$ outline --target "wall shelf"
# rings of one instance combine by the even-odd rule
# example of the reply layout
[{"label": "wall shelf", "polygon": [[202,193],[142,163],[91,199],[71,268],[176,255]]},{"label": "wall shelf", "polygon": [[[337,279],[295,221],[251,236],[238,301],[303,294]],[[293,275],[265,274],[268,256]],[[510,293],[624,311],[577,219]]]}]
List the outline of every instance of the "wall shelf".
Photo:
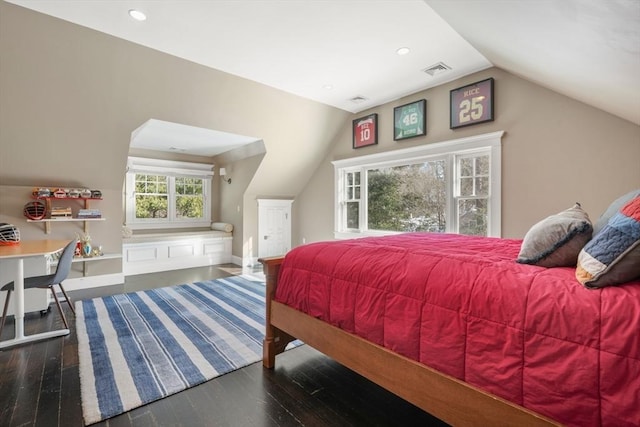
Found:
[{"label": "wall shelf", "polygon": [[[50,235],[51,229],[51,223],[56,222],[84,222],[83,232],[88,233],[88,222],[95,221],[104,221],[107,219],[103,217],[95,218],[64,217],[56,217],[54,218],[32,219],[27,219],[27,222],[44,223],[45,227],[45,233]],[[46,212],[51,212],[51,207],[52,201],[67,201],[71,200],[76,201],[80,201],[85,209],[89,209],[89,201],[96,200],[102,200],[102,198],[71,197],[53,197],[33,197],[38,200],[44,200],[46,205]]]},{"label": "wall shelf", "polygon": [[[86,263],[89,262],[100,261],[105,260],[122,258],[122,253],[106,253],[100,256],[86,257],[74,257],[71,263],[83,263],[83,276],[86,276],[87,272],[86,267]],[[57,260],[53,260],[50,262],[50,266],[57,266]]]},{"label": "wall shelf", "polygon": [[86,257],[74,257],[72,262],[74,263],[79,262],[84,262],[99,261],[109,259],[113,259],[122,258],[122,254],[120,253],[104,253],[106,254],[100,256]]},{"label": "wall shelf", "polygon": [[54,222],[84,222],[84,232],[88,234],[88,226],[87,222],[96,221],[104,221],[107,219],[103,217],[99,218],[77,218],[62,217],[58,218],[47,218],[39,220],[33,220],[27,219],[27,222],[41,223],[45,223],[45,233],[50,235],[51,229],[50,224]]}]

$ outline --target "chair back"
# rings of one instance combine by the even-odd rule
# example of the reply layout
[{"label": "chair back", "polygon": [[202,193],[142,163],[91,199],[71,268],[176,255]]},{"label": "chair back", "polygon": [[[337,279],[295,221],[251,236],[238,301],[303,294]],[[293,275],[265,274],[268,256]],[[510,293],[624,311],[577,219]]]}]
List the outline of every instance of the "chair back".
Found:
[{"label": "chair back", "polygon": [[58,284],[66,279],[70,271],[75,249],[77,242],[78,241],[74,239],[64,248],[62,254],[58,260],[56,271],[52,280],[52,284]]}]

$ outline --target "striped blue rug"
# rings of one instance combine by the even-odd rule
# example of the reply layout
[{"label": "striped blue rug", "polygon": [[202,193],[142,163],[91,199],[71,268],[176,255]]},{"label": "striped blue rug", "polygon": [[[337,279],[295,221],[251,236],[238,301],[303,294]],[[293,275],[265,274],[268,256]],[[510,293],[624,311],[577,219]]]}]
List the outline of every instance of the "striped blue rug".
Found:
[{"label": "striped blue rug", "polygon": [[76,315],[83,415],[86,425],[109,418],[261,360],[264,333],[265,287],[263,282],[247,280],[239,275],[226,278],[80,301],[76,302]]}]

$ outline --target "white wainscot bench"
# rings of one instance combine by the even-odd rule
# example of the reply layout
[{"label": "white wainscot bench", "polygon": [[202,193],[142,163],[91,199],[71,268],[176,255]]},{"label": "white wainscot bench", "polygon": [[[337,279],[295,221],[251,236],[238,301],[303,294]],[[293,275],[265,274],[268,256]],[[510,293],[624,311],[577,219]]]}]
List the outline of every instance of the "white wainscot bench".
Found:
[{"label": "white wainscot bench", "polygon": [[143,234],[123,239],[123,272],[125,276],[187,268],[224,264],[232,262],[232,233],[220,231],[204,231],[202,232],[188,232]]}]

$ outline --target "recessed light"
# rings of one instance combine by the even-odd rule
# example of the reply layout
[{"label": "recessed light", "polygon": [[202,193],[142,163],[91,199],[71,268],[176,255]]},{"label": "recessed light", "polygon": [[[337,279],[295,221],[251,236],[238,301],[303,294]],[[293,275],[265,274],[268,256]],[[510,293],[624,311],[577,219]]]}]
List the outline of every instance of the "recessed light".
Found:
[{"label": "recessed light", "polygon": [[132,9],[128,11],[129,15],[134,19],[138,21],[145,21],[147,17],[146,16],[143,12],[140,11],[135,9]]},{"label": "recessed light", "polygon": [[409,53],[410,52],[410,48],[406,47],[402,47],[398,49],[397,48],[396,53],[399,55],[405,55]]},{"label": "recessed light", "polygon": [[333,85],[329,84],[326,84],[321,87],[326,90],[330,90],[333,89]]}]

